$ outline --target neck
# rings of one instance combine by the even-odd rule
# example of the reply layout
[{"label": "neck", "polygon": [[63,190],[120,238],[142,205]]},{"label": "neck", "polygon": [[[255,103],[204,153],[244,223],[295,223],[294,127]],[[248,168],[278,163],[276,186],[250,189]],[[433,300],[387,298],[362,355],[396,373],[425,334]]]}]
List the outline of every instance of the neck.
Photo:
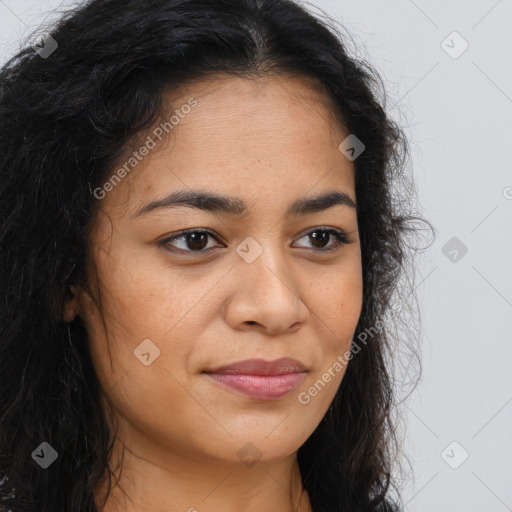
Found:
[{"label": "neck", "polygon": [[171,509],[186,512],[240,512],[260,512],[265,509],[274,512],[312,512],[307,491],[303,489],[296,453],[282,459],[257,463],[249,467],[240,462],[228,461],[205,457],[202,453],[187,453],[157,444],[142,436],[132,434],[127,443],[118,438],[115,442],[110,465],[113,474],[111,491],[104,505],[109,482],[105,479],[95,492],[96,505],[99,512],[167,512]]}]

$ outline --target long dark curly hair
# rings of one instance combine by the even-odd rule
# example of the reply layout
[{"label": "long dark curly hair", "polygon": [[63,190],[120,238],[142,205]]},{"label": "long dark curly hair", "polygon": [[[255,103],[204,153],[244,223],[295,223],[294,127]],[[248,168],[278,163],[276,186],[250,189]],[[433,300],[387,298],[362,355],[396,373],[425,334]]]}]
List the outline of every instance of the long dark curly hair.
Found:
[{"label": "long dark curly hair", "polygon": [[[393,327],[414,301],[411,235],[417,233],[414,185],[407,171],[410,151],[404,131],[385,111],[385,94],[380,75],[364,60],[349,56],[350,37],[305,6],[288,0],[93,0],[60,13],[44,46],[27,45],[6,63],[0,74],[0,510],[16,512],[97,512],[92,493],[108,468],[114,437],[100,406],[100,387],[87,347],[87,332],[79,316],[67,324],[62,313],[72,285],[87,286],[88,236],[98,201],[93,192],[111,175],[115,161],[133,141],[163,115],[165,91],[217,72],[246,77],[275,73],[289,73],[315,79],[319,89],[330,98],[334,114],[344,128],[364,142],[365,151],[355,160],[357,213],[363,263],[363,306],[355,336],[374,328],[365,348],[351,360],[333,403],[313,434],[297,452],[301,476],[315,512],[388,511],[402,504],[392,469],[399,466],[400,434],[393,366],[404,330]],[[58,451],[58,459],[43,472],[30,455],[44,440]],[[415,322],[404,321],[407,351],[419,337],[410,328]]]}]

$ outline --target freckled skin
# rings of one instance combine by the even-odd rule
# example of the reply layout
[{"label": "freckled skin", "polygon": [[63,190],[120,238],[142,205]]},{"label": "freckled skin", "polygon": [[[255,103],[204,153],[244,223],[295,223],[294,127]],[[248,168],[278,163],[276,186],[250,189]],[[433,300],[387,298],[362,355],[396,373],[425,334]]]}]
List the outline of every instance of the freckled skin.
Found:
[{"label": "freckled skin", "polygon": [[[354,166],[337,148],[345,136],[330,114],[323,98],[305,80],[283,75],[251,80],[219,76],[191,84],[167,96],[175,110],[193,96],[199,102],[179,122],[168,141],[162,142],[103,198],[91,237],[92,253],[100,284],[101,304],[108,332],[108,343],[97,303],[98,288],[78,289],[66,312],[73,317],[77,306],[88,331],[91,355],[105,395],[110,399],[120,430],[112,463],[115,469],[122,442],[127,448],[120,483],[128,497],[116,486],[102,511],[186,511],[194,507],[199,512],[271,511],[290,512],[296,509],[302,488],[295,454],[321,421],[334,397],[345,371],[339,371],[306,406],[298,400],[350,347],[362,306],[362,267],[355,209],[342,205],[308,215],[285,218],[284,213],[291,201],[333,190],[345,191],[355,202]],[[308,371],[306,380],[293,393],[275,401],[257,401],[214,382],[202,371],[248,358],[274,359],[290,356],[303,362]],[[132,219],[131,215],[142,206],[175,190],[204,190],[245,200],[250,211],[242,218],[184,207],[158,210]],[[321,225],[346,230],[351,242],[334,251],[321,253],[306,233]],[[183,237],[162,248],[156,244],[183,229],[206,228],[219,236],[208,239],[206,252],[194,256]],[[262,254],[248,264],[235,250],[249,235],[263,248]],[[147,338],[158,347],[161,355],[146,367],[133,353]],[[242,464],[238,454],[248,442],[255,446],[262,457],[251,467]],[[306,492],[300,510],[310,509]],[[323,245],[336,245],[334,237]]]}]

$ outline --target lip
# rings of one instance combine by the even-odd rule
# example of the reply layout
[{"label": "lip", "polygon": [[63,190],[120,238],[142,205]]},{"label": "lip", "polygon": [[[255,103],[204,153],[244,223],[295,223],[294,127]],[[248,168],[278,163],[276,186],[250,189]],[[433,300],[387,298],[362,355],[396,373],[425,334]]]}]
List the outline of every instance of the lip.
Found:
[{"label": "lip", "polygon": [[281,375],[291,373],[305,372],[305,366],[298,360],[286,357],[285,357],[271,361],[266,361],[262,359],[252,359],[240,361],[205,372],[210,374],[214,373],[233,374],[260,375],[266,376],[271,375]]},{"label": "lip", "polygon": [[295,359],[287,358],[281,358],[270,362],[260,359],[252,359],[238,362],[220,367],[212,371],[204,371],[206,375],[219,383],[253,398],[261,400],[272,400],[286,396],[296,388],[304,378],[307,372],[303,364]]}]

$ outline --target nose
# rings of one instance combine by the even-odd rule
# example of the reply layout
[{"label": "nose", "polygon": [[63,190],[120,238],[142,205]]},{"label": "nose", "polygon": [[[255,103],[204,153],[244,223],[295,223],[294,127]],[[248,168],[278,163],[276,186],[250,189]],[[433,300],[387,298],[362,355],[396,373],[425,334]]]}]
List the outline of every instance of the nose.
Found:
[{"label": "nose", "polygon": [[237,284],[226,310],[226,320],[235,330],[245,330],[254,329],[255,324],[262,332],[273,335],[289,331],[294,331],[307,322],[309,315],[308,309],[301,297],[306,286],[299,276],[290,269],[290,265],[284,259],[270,256],[269,251],[264,251],[252,264],[240,260],[233,270],[233,278]]}]

